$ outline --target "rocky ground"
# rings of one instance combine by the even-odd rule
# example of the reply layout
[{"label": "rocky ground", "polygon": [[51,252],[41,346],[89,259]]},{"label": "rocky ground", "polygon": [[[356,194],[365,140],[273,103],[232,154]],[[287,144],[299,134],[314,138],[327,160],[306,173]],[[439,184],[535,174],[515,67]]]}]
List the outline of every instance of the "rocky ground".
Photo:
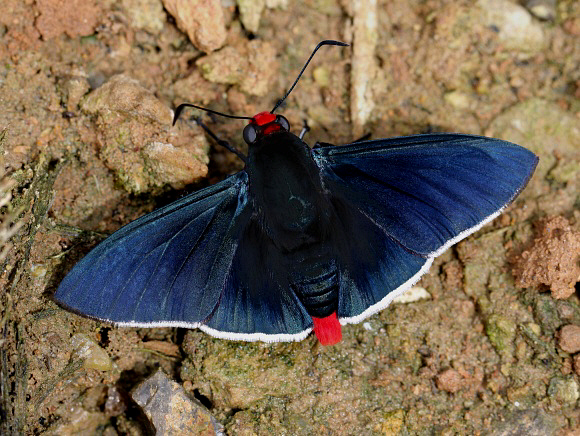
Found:
[{"label": "rocky ground", "polygon": [[[150,434],[164,422],[205,435],[221,428],[227,434],[346,434],[423,435],[439,434],[574,435],[580,431],[580,189],[580,4],[571,0],[514,2],[506,0],[455,1],[243,0],[3,0],[0,22],[0,251],[1,369],[1,434]],[[441,256],[419,284],[418,300],[395,304],[361,324],[344,327],[342,344],[324,348],[312,336],[299,343],[262,344],[222,341],[195,330],[117,328],[61,310],[50,298],[65,273],[106,235],[147,212],[242,169],[242,161],[211,142],[189,118],[171,127],[172,109],[185,100],[229,113],[251,115],[271,108],[294,79],[313,47],[322,39],[338,39],[353,44],[349,49],[327,47],[318,54],[282,111],[297,131],[305,118],[312,128],[306,139],[342,144],[368,133],[374,138],[439,131],[455,131],[493,136],[520,144],[540,155],[540,164],[527,189],[503,215]],[[204,118],[216,133],[243,149],[241,121]],[[164,394],[152,401],[151,390]]]}]

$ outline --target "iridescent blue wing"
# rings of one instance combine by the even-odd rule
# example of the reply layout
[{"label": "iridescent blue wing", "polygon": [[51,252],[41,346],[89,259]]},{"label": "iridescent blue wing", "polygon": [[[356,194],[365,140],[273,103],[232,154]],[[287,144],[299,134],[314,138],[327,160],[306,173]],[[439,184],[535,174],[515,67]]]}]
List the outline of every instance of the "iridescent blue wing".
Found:
[{"label": "iridescent blue wing", "polygon": [[284,280],[278,282],[282,274],[275,258],[264,256],[267,241],[259,224],[255,222],[248,194],[247,174],[243,171],[224,181],[192,194],[153,212],[123,227],[97,246],[74,267],[61,283],[53,298],[63,306],[81,314],[123,326],[201,328],[212,335],[231,339],[272,341],[301,339],[309,333],[312,321],[291,293],[283,292]]},{"label": "iridescent blue wing", "polygon": [[252,341],[258,340],[268,342],[303,340],[312,330],[312,319],[290,286],[293,281],[288,268],[288,261],[263,230],[261,222],[257,216],[248,214],[244,218],[244,225],[235,237],[239,242],[219,305],[213,315],[201,329],[215,336],[230,339],[238,339]]},{"label": "iridescent blue wing", "polygon": [[337,316],[342,324],[358,322],[388,306],[392,300],[413,285],[429,268],[433,260],[408,250],[382,230],[373,219],[344,199],[335,196],[332,200],[339,224],[332,230],[337,236],[335,244],[335,256],[339,271],[339,296]]},{"label": "iridescent blue wing", "polygon": [[[355,322],[385,307],[394,297],[408,288],[427,270],[431,260],[452,245],[475,231],[498,215],[525,187],[534,170],[538,160],[534,154],[520,146],[504,141],[484,137],[458,134],[429,134],[361,142],[338,147],[326,146],[313,149],[313,156],[321,171],[323,182],[332,198],[354,211],[352,221],[354,238],[358,222],[364,229],[371,223],[381,232],[368,231],[368,235],[377,238],[366,241],[369,246],[378,247],[375,251],[385,250],[373,269],[367,271],[363,264],[350,263],[344,267],[344,274],[350,282],[344,284],[339,303],[339,315],[343,322]],[[400,266],[403,258],[413,266],[409,269]],[[388,287],[383,285],[384,277],[391,277]],[[348,295],[346,290],[350,286],[350,292],[361,295]],[[374,304],[373,309],[369,310],[369,303]]]},{"label": "iridescent blue wing", "polygon": [[61,283],[54,297],[61,305],[85,315],[123,325],[146,326],[184,326],[193,327],[209,318],[218,304],[237,242],[226,237],[237,225],[238,217],[246,206],[247,186],[247,175],[241,172],[219,183],[192,194],[140,218],[123,227],[101,243],[86,256],[72,269]]}]

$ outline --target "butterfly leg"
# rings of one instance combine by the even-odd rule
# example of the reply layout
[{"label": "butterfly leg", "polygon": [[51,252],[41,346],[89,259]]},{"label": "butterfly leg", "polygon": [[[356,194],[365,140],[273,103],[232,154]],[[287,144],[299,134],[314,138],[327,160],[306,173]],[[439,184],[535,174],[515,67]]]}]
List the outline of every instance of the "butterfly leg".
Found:
[{"label": "butterfly leg", "polygon": [[301,131],[299,135],[299,139],[302,140],[305,135],[310,129],[306,120],[303,120],[303,126]]},{"label": "butterfly leg", "polygon": [[238,156],[241,160],[245,162],[247,161],[247,157],[242,153],[234,147],[230,145],[227,141],[221,139],[207,126],[203,123],[199,117],[196,117],[195,120],[198,125],[204,129],[209,136],[210,136],[219,144]]}]

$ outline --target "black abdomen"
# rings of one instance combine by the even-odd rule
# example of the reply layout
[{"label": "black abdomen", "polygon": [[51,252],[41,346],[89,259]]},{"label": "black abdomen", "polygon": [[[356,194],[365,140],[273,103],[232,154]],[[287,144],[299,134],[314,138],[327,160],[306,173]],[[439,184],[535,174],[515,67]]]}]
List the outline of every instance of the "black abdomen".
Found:
[{"label": "black abdomen", "polygon": [[304,305],[308,313],[312,316],[319,318],[323,318],[330,315],[337,310],[338,300],[339,281],[338,272],[335,266],[331,265],[324,273],[320,275],[301,282],[292,284],[292,287],[300,300]]},{"label": "black abdomen", "polygon": [[332,208],[322,186],[318,167],[313,159],[308,145],[290,132],[279,132],[264,136],[259,142],[250,146],[247,169],[249,177],[249,191],[260,221],[266,233],[283,255],[290,286],[312,317],[323,318],[336,312],[338,304],[339,274],[334,260],[332,256],[330,226]]}]

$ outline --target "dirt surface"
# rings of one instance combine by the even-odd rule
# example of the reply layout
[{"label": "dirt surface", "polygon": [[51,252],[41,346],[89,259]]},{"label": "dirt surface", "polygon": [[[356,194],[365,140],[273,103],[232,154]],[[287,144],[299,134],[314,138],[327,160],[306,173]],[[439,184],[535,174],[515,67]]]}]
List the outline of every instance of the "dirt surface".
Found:
[{"label": "dirt surface", "polygon": [[[0,18],[0,138],[1,345],[0,380],[2,434],[149,434],[152,426],[129,392],[160,369],[207,407],[229,435],[336,434],[430,435],[435,434],[574,435],[580,430],[580,358],[577,345],[580,314],[577,255],[580,208],[580,3],[571,0],[530,2],[530,10],[511,0],[478,1],[412,0],[406,2],[347,0],[282,1],[213,1],[109,0],[103,1],[3,0]],[[540,156],[540,164],[527,189],[502,216],[441,256],[419,284],[432,298],[391,306],[362,324],[345,326],[340,345],[324,348],[312,336],[298,343],[268,345],[217,340],[197,330],[116,328],[63,311],[50,298],[65,273],[106,235],[151,210],[243,168],[240,159],[211,142],[187,114],[172,128],[171,109],[184,100],[229,113],[251,115],[271,108],[294,79],[313,47],[322,39],[338,39],[352,44],[351,48],[325,47],[315,59],[281,111],[297,132],[305,118],[312,128],[305,139],[342,144],[368,132],[374,138],[439,131],[455,131],[493,136],[522,144]],[[242,121],[204,117],[218,135],[243,150]],[[556,222],[556,230],[544,226]]]},{"label": "dirt surface", "polygon": [[554,298],[566,299],[575,293],[575,286],[580,278],[580,265],[579,261],[580,245],[580,232],[572,230],[569,224],[565,218],[559,216],[540,221],[538,224],[540,228],[539,234],[534,240],[531,248],[524,251],[516,258],[513,272],[516,279],[516,285],[520,287],[527,287],[545,285],[549,287]]}]

